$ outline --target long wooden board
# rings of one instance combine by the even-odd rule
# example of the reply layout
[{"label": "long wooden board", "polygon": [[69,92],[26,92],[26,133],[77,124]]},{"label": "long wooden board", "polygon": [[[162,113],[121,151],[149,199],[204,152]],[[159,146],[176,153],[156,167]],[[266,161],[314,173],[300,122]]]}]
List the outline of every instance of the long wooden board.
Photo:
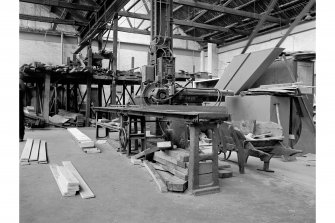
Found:
[{"label": "long wooden board", "polygon": [[30,156],[29,161],[30,162],[38,161],[39,150],[40,146],[40,141],[42,140],[38,139],[34,139],[34,141]]},{"label": "long wooden board", "polygon": [[29,138],[28,138],[25,144],[25,146],[22,152],[20,161],[23,162],[27,162],[29,159],[33,143],[33,139]]},{"label": "long wooden board", "polygon": [[186,162],[182,162],[178,160],[173,157],[169,156],[163,152],[162,151],[159,151],[155,152],[154,156],[159,157],[157,158],[163,159],[180,167],[185,168],[186,168]]},{"label": "long wooden board", "polygon": [[187,150],[183,149],[179,149],[181,148],[178,149],[164,150],[164,153],[169,156],[173,157],[178,160],[176,161],[185,162],[189,162],[189,152]]},{"label": "long wooden board", "polygon": [[180,179],[167,172],[163,171],[157,170],[158,173],[161,177],[165,183],[169,191],[172,191],[183,192],[186,190],[187,186],[187,181]]},{"label": "long wooden board", "polygon": [[59,173],[57,169],[57,165],[53,164],[50,164],[49,166],[55,180],[61,193],[61,195],[66,197],[67,196],[72,196],[74,195],[69,195],[67,192],[67,190],[61,182],[60,183],[59,177],[60,177]]},{"label": "long wooden board", "polygon": [[145,167],[154,180],[158,187],[160,191],[164,193],[165,192],[167,192],[167,187],[165,183],[162,179],[160,175],[158,173],[150,163],[151,162],[149,162],[145,160],[144,162],[143,160],[143,163]]},{"label": "long wooden board", "polygon": [[95,147],[94,146],[94,141],[92,140],[86,135],[76,128],[69,128],[67,129],[78,143],[81,148]]},{"label": "long wooden board", "polygon": [[62,161],[63,165],[76,177],[80,184],[80,190],[79,192],[81,196],[83,199],[94,198],[95,196],[89,187],[79,173],[72,164],[71,161]]},{"label": "long wooden board", "polygon": [[188,173],[185,174],[185,173],[179,171],[170,165],[165,165],[158,163],[157,163],[162,169],[169,172],[175,176],[183,180],[187,181],[188,179]]},{"label": "long wooden board", "polygon": [[157,156],[155,152],[154,157],[153,159],[157,162],[162,164],[166,166],[168,166],[181,172],[184,174],[188,174],[188,169],[184,168],[181,167],[176,165],[176,164],[170,162],[164,159],[162,159],[158,156]]},{"label": "long wooden board", "polygon": [[44,164],[48,163],[46,148],[46,141],[42,140],[40,146],[38,159],[38,163]]}]

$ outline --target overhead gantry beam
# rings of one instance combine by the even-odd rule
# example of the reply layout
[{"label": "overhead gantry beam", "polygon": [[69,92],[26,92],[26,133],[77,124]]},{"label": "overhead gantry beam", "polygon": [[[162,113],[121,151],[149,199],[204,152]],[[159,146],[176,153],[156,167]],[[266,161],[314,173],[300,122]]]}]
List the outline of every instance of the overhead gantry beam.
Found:
[{"label": "overhead gantry beam", "polygon": [[20,2],[24,2],[29,3],[42,5],[58,7],[62,8],[75,10],[90,11],[96,11],[100,8],[96,6],[90,6],[74,3],[69,3],[64,1],[54,0],[19,0]]},{"label": "overhead gantry beam", "polygon": [[80,22],[73,20],[61,19],[48,17],[38,16],[27,15],[23,14],[19,14],[19,19],[24,20],[34,21],[50,23],[60,24],[71,25],[78,26],[82,26],[86,25],[86,23]]},{"label": "overhead gantry beam", "polygon": [[[223,13],[230,14],[238,16],[246,17],[260,20],[262,17],[262,15],[250,12],[239,10],[234,9],[222,6],[210,4],[202,2],[191,0],[173,0],[173,3],[203,9],[210,11],[220,12]],[[282,19],[271,16],[267,16],[265,20],[271,22],[276,23],[280,23],[287,22]]]},{"label": "overhead gantry beam", "polygon": [[[198,23],[190,21],[180,20],[174,19],[173,22],[174,24],[179,25],[188,26],[198,28],[223,32],[232,32],[232,30],[231,29],[219,26],[210,25],[201,23]],[[240,30],[238,31],[242,33],[242,35],[248,35],[251,33]]]},{"label": "overhead gantry beam", "polygon": [[[200,23],[198,23],[190,21],[174,19],[173,22],[176,25],[180,25],[193,27],[200,28],[204,29],[217,31],[224,32],[229,32],[234,31],[229,28],[225,27],[211,25]],[[121,11],[120,10],[119,15],[126,17],[128,17],[145,20],[150,20],[150,16],[145,14],[133,13],[131,12]],[[248,35],[251,33],[241,30],[233,30],[235,31],[242,35]]]}]

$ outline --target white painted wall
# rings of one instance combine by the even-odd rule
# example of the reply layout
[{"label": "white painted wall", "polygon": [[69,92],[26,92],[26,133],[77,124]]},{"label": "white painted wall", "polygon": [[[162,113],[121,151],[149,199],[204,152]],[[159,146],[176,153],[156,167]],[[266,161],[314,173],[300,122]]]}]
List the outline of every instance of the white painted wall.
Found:
[{"label": "white painted wall", "polygon": [[[290,52],[295,51],[316,51],[316,21],[311,21],[297,26],[282,44],[281,47],[286,49],[284,51]],[[232,60],[234,56],[239,55],[244,47],[248,41],[245,41],[234,44],[218,49],[218,60],[219,77],[221,76],[224,70],[227,66]],[[267,34],[257,37],[253,40],[252,45],[248,47],[247,53],[250,52],[266,49],[274,47],[279,41],[284,34],[286,33],[287,29],[283,29],[283,30]]]},{"label": "white painted wall", "polygon": [[[20,33],[19,47],[20,51],[19,65],[28,64],[37,61],[49,64],[57,65],[61,64],[61,49],[60,36],[56,36],[45,34],[46,35],[21,32]],[[127,70],[131,68],[131,57],[135,57],[135,67],[142,66],[147,64],[147,59],[148,47],[145,43],[139,44],[119,42],[118,65],[118,70]],[[184,70],[188,72],[193,72],[193,66],[195,66],[195,70],[196,72],[200,70],[200,51],[183,48],[174,49],[174,54],[176,58],[176,71],[180,70]],[[77,47],[77,38],[66,36],[64,38],[64,61],[65,63],[68,56],[72,59],[72,53]],[[105,50],[112,50],[112,43],[108,42]],[[97,43],[94,43],[92,47],[94,52],[98,52]],[[81,51],[84,56],[86,55],[86,47]],[[103,66],[107,67],[108,63],[106,60]]]}]

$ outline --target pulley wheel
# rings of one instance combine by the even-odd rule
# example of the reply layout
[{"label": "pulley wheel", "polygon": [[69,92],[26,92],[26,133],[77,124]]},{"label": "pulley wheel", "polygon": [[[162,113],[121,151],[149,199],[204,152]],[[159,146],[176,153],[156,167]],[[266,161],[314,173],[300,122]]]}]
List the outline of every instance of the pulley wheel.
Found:
[{"label": "pulley wheel", "polygon": [[119,131],[119,139],[120,145],[122,150],[125,150],[126,149],[128,144],[128,140],[129,140],[127,136],[126,131],[124,128],[121,128]]}]

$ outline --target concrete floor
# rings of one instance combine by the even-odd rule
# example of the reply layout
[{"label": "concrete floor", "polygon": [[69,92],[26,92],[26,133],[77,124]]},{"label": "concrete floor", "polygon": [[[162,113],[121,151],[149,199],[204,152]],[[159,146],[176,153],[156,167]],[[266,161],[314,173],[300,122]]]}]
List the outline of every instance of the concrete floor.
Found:
[{"label": "concrete floor", "polygon": [[[138,223],[147,222],[183,222],[215,222],[236,223],[253,222],[257,223],[300,222],[315,222],[315,167],[307,166],[304,160],[300,158],[293,162],[284,162],[278,158],[272,159],[270,167],[277,172],[273,173],[260,172],[255,170],[263,164],[257,159],[250,157],[246,169],[246,174],[242,175],[238,173],[238,167],[234,162],[230,162],[235,177],[220,180],[221,192],[216,194],[195,197],[188,193],[160,193],[151,177],[144,167],[132,165],[128,158],[112,149],[105,149],[99,154],[84,154],[65,129],[52,129],[50,130],[32,130],[26,131],[25,138],[39,138],[47,141],[49,162],[59,164],[63,161],[71,161],[95,194],[97,198],[83,199],[79,195],[68,198],[62,197],[48,165],[36,165],[20,166],[20,223],[63,223],[70,222],[91,223],[134,222]],[[81,128],[82,131],[94,140],[94,128]],[[20,142],[20,153],[22,152],[25,142]],[[231,159],[237,161],[234,153]]]}]

